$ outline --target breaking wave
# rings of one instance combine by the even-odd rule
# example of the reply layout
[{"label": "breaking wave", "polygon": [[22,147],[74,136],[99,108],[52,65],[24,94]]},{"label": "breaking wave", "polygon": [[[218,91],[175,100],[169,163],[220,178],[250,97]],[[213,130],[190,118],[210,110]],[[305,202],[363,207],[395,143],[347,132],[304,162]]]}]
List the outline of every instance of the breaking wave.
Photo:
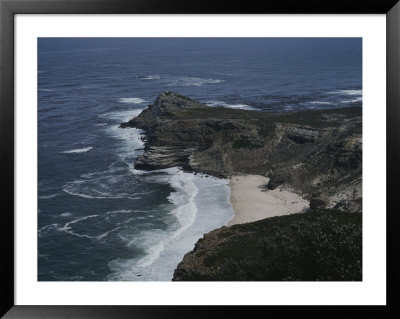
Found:
[{"label": "breaking wave", "polygon": [[73,154],[84,153],[89,151],[94,148],[92,147],[85,147],[87,148],[75,149],[74,149],[62,152],[60,153],[67,154]]},{"label": "breaking wave", "polygon": [[170,81],[169,86],[184,86],[182,87],[191,86],[202,86],[206,84],[214,84],[224,82],[224,80],[218,79],[205,78],[191,77],[183,77]]},{"label": "breaking wave", "polygon": [[132,104],[142,104],[147,102],[149,102],[141,98],[133,97],[129,97],[131,98],[121,98],[120,97],[119,102],[123,103]]},{"label": "breaking wave", "polygon": [[176,167],[167,169],[154,171],[158,174],[165,173],[161,175],[149,176],[149,178],[157,179],[159,183],[167,183],[175,189],[168,198],[173,208],[166,212],[167,216],[173,217],[177,222],[166,230],[158,230],[144,231],[126,240],[127,247],[140,247],[146,254],[140,258],[124,259],[118,258],[113,260],[108,264],[113,273],[108,276],[108,280],[127,281],[170,281],[177,264],[181,261],[185,253],[193,249],[195,243],[205,233],[227,224],[233,218],[233,211],[229,201],[230,191],[226,180],[200,174],[186,173]]},{"label": "breaking wave", "polygon": [[238,109],[249,110],[258,110],[258,109],[245,104],[229,104],[223,101],[212,100],[206,102],[206,105],[216,107],[216,106],[220,106],[228,108]]}]

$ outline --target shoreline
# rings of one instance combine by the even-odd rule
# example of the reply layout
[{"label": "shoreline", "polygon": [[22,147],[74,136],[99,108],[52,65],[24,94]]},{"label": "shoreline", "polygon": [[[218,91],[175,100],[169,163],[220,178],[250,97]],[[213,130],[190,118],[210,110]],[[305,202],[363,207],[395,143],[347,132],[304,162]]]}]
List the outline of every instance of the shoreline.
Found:
[{"label": "shoreline", "polygon": [[235,214],[234,218],[228,222],[227,226],[252,222],[270,217],[286,215],[297,213],[309,207],[309,201],[304,199],[299,195],[285,188],[279,187],[273,190],[268,190],[266,186],[268,186],[269,178],[259,175],[235,175],[229,178],[229,185],[231,192],[230,201]]}]

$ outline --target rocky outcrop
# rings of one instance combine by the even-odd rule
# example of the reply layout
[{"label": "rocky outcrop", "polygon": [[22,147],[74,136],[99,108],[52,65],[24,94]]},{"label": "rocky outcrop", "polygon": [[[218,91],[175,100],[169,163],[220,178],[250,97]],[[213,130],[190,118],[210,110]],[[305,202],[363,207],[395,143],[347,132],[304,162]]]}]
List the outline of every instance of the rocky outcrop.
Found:
[{"label": "rocky outcrop", "polygon": [[352,214],[334,210],[315,210],[311,213],[296,214],[269,218],[256,222],[217,229],[207,234],[197,242],[194,249],[185,255],[183,261],[178,265],[173,277],[173,281],[273,281],[290,280],[313,281],[319,280],[328,281],[362,281],[362,214]]},{"label": "rocky outcrop", "polygon": [[297,143],[303,144],[307,142],[313,142],[320,136],[320,132],[317,130],[309,128],[293,126],[288,128],[287,133],[287,137],[293,141]]},{"label": "rocky outcrop", "polygon": [[186,170],[211,174],[220,177],[246,173],[263,175],[270,178],[268,188],[273,189],[282,184],[290,186],[310,200],[310,211],[306,213],[269,218],[252,223],[223,227],[207,234],[197,242],[193,251],[187,253],[175,271],[173,280],[353,280],[361,280],[361,220],[362,200],[362,142],[361,107],[352,107],[339,109],[306,111],[295,113],[273,113],[210,107],[175,93],[165,92],[157,97],[156,101],[135,118],[121,124],[122,128],[136,127],[145,131],[145,152],[136,159],[135,168],[150,170],[179,166]]},{"label": "rocky outcrop", "polygon": [[[179,166],[186,170],[206,173],[221,177],[242,173],[260,174],[270,177],[268,188],[272,189],[282,184],[287,184],[296,189],[320,208],[330,207],[357,212],[361,212],[361,202],[360,198],[362,149],[361,132],[361,108],[355,107],[338,109],[305,111],[296,113],[276,113],[231,109],[220,107],[210,107],[184,96],[171,92],[164,92],[159,95],[154,103],[144,110],[139,116],[121,124],[122,128],[136,127],[144,130],[146,139],[144,154],[137,157],[135,168],[149,170]],[[312,199],[314,193],[323,194],[316,198]]]}]

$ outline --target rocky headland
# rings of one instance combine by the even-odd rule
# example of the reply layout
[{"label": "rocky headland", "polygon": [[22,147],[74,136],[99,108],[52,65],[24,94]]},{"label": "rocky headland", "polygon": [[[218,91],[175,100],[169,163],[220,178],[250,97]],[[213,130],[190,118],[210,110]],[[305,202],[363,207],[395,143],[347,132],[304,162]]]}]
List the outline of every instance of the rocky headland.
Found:
[{"label": "rocky headland", "polygon": [[[362,107],[354,107],[286,113],[273,113],[208,106],[173,92],[164,92],[159,95],[154,103],[141,112],[139,116],[121,124],[121,128],[134,127],[144,130],[145,146],[144,153],[136,159],[135,168],[149,170],[179,166],[185,170],[210,174],[219,177],[229,177],[235,175],[256,174],[270,178],[266,188],[289,187],[311,202],[309,213],[270,218],[252,223],[236,225],[211,232],[198,242],[194,251],[188,253],[175,271],[174,280],[361,280],[361,235],[362,183]],[[322,254],[320,260],[330,261],[327,265],[329,274],[313,277],[308,272],[301,271],[294,275],[294,270],[289,267],[284,275],[277,275],[275,269],[267,273],[258,268],[272,269],[263,258],[274,264],[272,257],[260,256],[262,251],[273,252],[263,246],[265,242],[275,242],[276,250],[282,251],[285,236],[290,239],[287,243],[289,249],[293,248],[293,262],[308,255],[302,247],[308,247],[314,269],[319,275],[324,263],[315,264],[317,251]],[[307,231],[331,239],[330,248],[318,247],[318,238],[305,237],[293,228],[302,229],[308,222]],[[224,246],[237,242],[237,236],[241,237],[240,242],[246,242],[245,238],[251,240],[243,247],[241,255],[228,253]],[[341,276],[341,269],[359,269],[359,275]],[[342,245],[352,244],[342,237],[353,238],[356,242],[349,253]],[[286,257],[274,254],[283,264]],[[283,228],[278,232],[271,231],[273,227]],[[265,275],[249,276],[254,271]],[[225,277],[216,269],[224,269]],[[251,245],[252,237],[258,239]],[[275,239],[270,238],[264,234],[271,234]],[[219,263],[209,262],[216,259]]]},{"label": "rocky headland", "polygon": [[173,280],[178,281],[284,281],[288,280],[305,281],[345,281],[362,280],[362,215],[347,213],[337,210],[315,210],[310,213],[304,213],[268,218],[256,222],[223,227],[206,234],[196,244],[194,249],[186,255],[175,271]]}]

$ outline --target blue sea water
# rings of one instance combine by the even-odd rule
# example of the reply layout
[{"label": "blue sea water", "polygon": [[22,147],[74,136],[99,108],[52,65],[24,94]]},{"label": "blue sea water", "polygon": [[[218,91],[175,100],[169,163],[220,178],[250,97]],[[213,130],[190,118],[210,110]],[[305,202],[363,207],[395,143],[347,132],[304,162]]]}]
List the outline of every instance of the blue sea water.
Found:
[{"label": "blue sea water", "polygon": [[116,38],[112,39],[39,38],[38,46],[38,281],[109,281],[113,280],[170,281],[175,267],[203,234],[226,224],[234,216],[229,200],[230,193],[226,180],[183,172],[178,167],[148,173],[134,169],[134,159],[144,150],[139,129],[118,129],[119,124],[137,115],[163,91],[173,91],[190,97],[212,106],[218,105],[234,108],[289,112],[300,110],[354,106],[362,106],[362,40],[358,38],[275,38],[237,39]]}]

